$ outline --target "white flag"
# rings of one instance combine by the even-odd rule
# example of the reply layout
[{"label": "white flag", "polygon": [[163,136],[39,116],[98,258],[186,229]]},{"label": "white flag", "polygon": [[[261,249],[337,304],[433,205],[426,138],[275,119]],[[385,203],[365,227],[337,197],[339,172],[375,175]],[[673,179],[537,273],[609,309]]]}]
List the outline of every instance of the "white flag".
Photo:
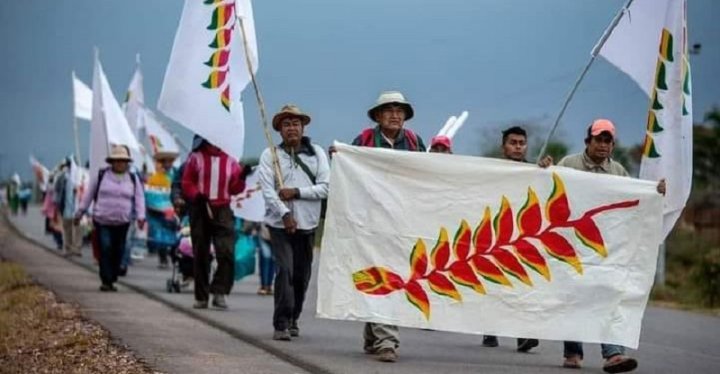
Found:
[{"label": "white flag", "polygon": [[235,216],[254,222],[263,222],[265,217],[266,209],[259,179],[259,174],[256,169],[247,177],[245,190],[240,194],[232,197],[231,207],[233,210]]},{"label": "white flag", "polygon": [[141,113],[144,118],[145,129],[151,149],[152,156],[160,153],[169,153],[180,154],[180,148],[174,137],[157,118],[151,110],[144,108]]},{"label": "white flag", "polygon": [[653,281],[661,232],[661,197],[655,190],[655,182],[590,173],[559,167],[543,169],[533,165],[503,160],[337,145],[330,180],[333,190],[329,197],[318,275],[318,317],[364,321],[466,333],[621,344],[633,348],[638,346],[642,319]]},{"label": "white flag", "polygon": [[241,93],[250,81],[245,55],[239,19],[242,19],[246,33],[253,69],[257,69],[258,63],[254,24],[250,0],[204,2],[187,0],[185,4],[175,39],[158,106],[163,113],[222,149],[232,156],[240,158],[243,152],[244,132],[244,123]]},{"label": "white flag", "polygon": [[635,0],[599,53],[636,81],[649,97],[649,105],[640,174],[641,179],[656,180],[667,179],[667,194],[664,201],[664,236],[669,233],[680,216],[690,194],[692,179],[692,113],[691,78],[687,44],[686,0]]},{"label": "white flag", "polygon": [[111,144],[124,145],[129,147],[134,160],[139,153],[141,148],[135,136],[130,129],[127,120],[110,87],[98,57],[96,55],[93,78],[93,99],[90,142],[90,175],[96,175],[99,169],[105,165],[105,159],[108,155]]},{"label": "white flag", "polygon": [[144,107],[143,77],[140,66],[140,59],[139,54],[136,57],[137,66],[130,83],[125,99],[125,114],[132,132],[137,136],[139,134],[139,130],[143,128],[143,123],[141,118],[140,108]]},{"label": "white flag", "polygon": [[91,89],[84,83],[76,77],[74,71],[72,73],[74,105],[74,116],[81,119],[91,120],[92,114],[93,94]]}]

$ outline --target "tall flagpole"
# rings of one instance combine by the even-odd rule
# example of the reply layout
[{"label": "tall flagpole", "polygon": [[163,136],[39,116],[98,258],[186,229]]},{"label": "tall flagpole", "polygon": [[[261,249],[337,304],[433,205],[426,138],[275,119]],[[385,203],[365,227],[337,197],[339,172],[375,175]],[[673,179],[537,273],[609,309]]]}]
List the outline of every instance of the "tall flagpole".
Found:
[{"label": "tall flagpole", "polygon": [[627,0],[626,4],[621,8],[614,18],[611,23],[593,49],[591,53],[591,57],[572,87],[566,98],[560,111],[554,122],[554,123],[545,140],[538,155],[537,160],[538,161],[545,155],[548,144],[552,138],[570,102],[573,98],[578,88],[592,65],[595,61],[601,49],[607,41],[613,31],[619,23],[622,17],[628,10],[634,0]]},{"label": "tall flagpole", "polygon": [[82,161],[80,151],[80,146],[78,128],[78,124],[77,117],[75,111],[75,99],[76,101],[74,89],[76,77],[74,70],[72,73],[73,83],[72,81],[73,87],[73,127],[74,133],[75,149],[76,157],[78,165],[82,165]]},{"label": "tall flagpole", "polygon": [[247,42],[246,33],[242,17],[238,16],[236,11],[236,19],[239,23],[242,35],[243,44],[246,63],[256,96],[262,119],[264,134],[270,150],[276,178],[279,188],[283,188],[284,186],[278,156],[269,130],[265,106],[257,83],[249,53],[249,47]]}]

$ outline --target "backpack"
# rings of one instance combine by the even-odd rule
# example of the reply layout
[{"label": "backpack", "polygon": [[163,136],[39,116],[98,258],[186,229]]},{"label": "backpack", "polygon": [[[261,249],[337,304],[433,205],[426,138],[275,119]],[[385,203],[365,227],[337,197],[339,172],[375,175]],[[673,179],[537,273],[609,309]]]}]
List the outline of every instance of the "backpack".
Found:
[{"label": "backpack", "polygon": [[[379,145],[375,143],[375,128],[366,128],[361,132],[360,137],[360,146],[371,147],[376,147]],[[408,151],[418,151],[418,139],[416,134],[412,131],[408,129],[403,128],[404,134],[408,142]]]},{"label": "backpack", "polygon": [[[109,169],[105,167],[104,169],[100,169],[98,173],[98,177],[96,187],[94,191],[93,202],[97,202],[99,191],[101,184],[103,178],[105,174]],[[137,179],[140,177],[134,172],[129,171],[129,172],[133,186],[132,212],[135,213],[135,201],[134,194],[136,193],[137,185]]]}]

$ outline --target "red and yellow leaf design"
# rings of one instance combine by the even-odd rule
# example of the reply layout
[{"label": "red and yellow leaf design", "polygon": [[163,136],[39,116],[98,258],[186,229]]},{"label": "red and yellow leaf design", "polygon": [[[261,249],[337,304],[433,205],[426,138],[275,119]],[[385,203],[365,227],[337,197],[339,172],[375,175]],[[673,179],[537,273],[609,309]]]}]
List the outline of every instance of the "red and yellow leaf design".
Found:
[{"label": "red and yellow leaf design", "polygon": [[551,224],[555,224],[568,221],[570,214],[569,204],[564,184],[560,177],[554,172],[552,176],[554,184],[553,190],[550,196],[549,196],[546,208],[546,216]]},{"label": "red and yellow leaf design", "polygon": [[463,286],[468,287],[481,294],[485,294],[486,292],[482,284],[467,261],[457,261],[451,265],[449,270],[449,274],[452,281]]},{"label": "red and yellow leaf design", "polygon": [[561,235],[551,231],[549,231],[542,234],[539,238],[543,244],[547,253],[553,257],[570,265],[580,274],[583,274],[583,269],[575,250],[569,242]]},{"label": "red and yellow leaf design", "polygon": [[225,109],[229,111],[230,109],[230,90],[229,92],[230,87],[228,84],[223,91],[222,91],[220,99],[222,104]]},{"label": "red and yellow leaf design", "polygon": [[214,11],[212,15],[211,24],[206,28],[209,30],[214,30],[224,28],[231,18],[232,18],[235,5],[234,3],[229,3],[227,4],[218,6]]},{"label": "red and yellow leaf design", "polygon": [[499,284],[512,287],[512,285],[503,272],[498,266],[489,259],[482,255],[478,254],[472,257],[472,263],[476,272],[484,278],[489,281]]},{"label": "red and yellow leaf design", "polygon": [[207,88],[217,88],[224,84],[227,74],[227,70],[213,70],[208,77],[208,79],[202,85]]},{"label": "red and yellow leaf design", "polygon": [[492,254],[497,264],[507,273],[508,273],[527,285],[532,287],[532,281],[524,268],[520,262],[513,253],[508,250],[501,248],[493,248]]},{"label": "red and yellow leaf design", "polygon": [[470,254],[470,250],[472,234],[470,226],[466,220],[462,220],[460,226],[456,232],[453,243],[453,252],[457,260],[466,260]]},{"label": "red and yellow leaf design", "polygon": [[232,29],[222,29],[217,32],[213,40],[208,46],[213,49],[218,49],[223,48],[229,45],[231,40],[232,34]]},{"label": "red and yellow leaf design", "polygon": [[450,245],[447,230],[443,227],[442,227],[439,234],[438,240],[431,253],[431,260],[433,268],[440,270],[445,270],[450,256]]},{"label": "red and yellow leaf design", "polygon": [[454,285],[446,276],[439,272],[435,271],[432,271],[427,278],[431,290],[440,295],[448,297],[453,299],[457,301],[462,301],[462,297]]},{"label": "red and yellow leaf design", "polygon": [[370,267],[356,272],[352,276],[356,289],[361,292],[372,295],[386,295],[392,292],[403,288],[405,283],[401,277],[385,267]]},{"label": "red and yellow leaf design", "polygon": [[591,217],[584,217],[574,224],[574,228],[575,234],[580,241],[599,255],[603,257],[607,257],[607,252],[602,235],[594,221]]},{"label": "red and yellow leaf design", "polygon": [[551,279],[550,271],[545,259],[536,247],[528,241],[520,239],[514,245],[515,253],[522,263],[526,265],[542,276],[549,282]]},{"label": "red and yellow leaf design", "polygon": [[484,215],[481,221],[475,230],[473,236],[473,240],[475,247],[475,253],[479,254],[483,254],[488,252],[492,246],[493,240],[493,233],[491,223],[491,212],[489,207],[485,207]]},{"label": "red and yellow leaf design", "polygon": [[430,317],[430,307],[429,300],[427,294],[417,281],[411,279],[405,286],[405,293],[408,301],[421,311],[421,312],[425,317],[427,321]]},{"label": "red and yellow leaf design", "polygon": [[508,243],[514,231],[514,224],[512,210],[509,201],[504,195],[501,201],[501,206],[499,211],[494,220],[494,227],[496,235],[496,245]]},{"label": "red and yellow leaf design", "polygon": [[205,65],[215,68],[219,68],[223,67],[228,64],[229,58],[229,50],[224,49],[220,49],[212,54],[210,58],[205,63]]},{"label": "red and yellow leaf design", "polygon": [[539,203],[539,201],[535,192],[530,186],[528,189],[528,194],[526,202],[517,214],[517,224],[519,229],[520,235],[535,235],[540,230],[542,223],[541,209]]},{"label": "red and yellow leaf design", "polygon": [[412,251],[410,259],[411,279],[414,279],[424,277],[427,271],[428,259],[427,260],[426,245],[422,239],[418,239]]}]

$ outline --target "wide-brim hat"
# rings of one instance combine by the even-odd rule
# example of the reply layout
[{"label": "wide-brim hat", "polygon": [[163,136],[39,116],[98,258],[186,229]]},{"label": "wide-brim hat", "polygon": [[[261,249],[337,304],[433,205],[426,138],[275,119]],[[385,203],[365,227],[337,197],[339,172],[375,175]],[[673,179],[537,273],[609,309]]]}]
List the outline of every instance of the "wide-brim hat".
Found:
[{"label": "wide-brim hat", "polygon": [[114,161],[121,161],[132,162],[132,159],[130,155],[129,148],[124,145],[112,145],[110,152],[106,159],[106,163],[110,163]]},{"label": "wide-brim hat", "polygon": [[286,104],[281,108],[279,112],[275,114],[272,121],[273,129],[279,132],[279,127],[282,120],[289,117],[295,117],[300,118],[302,125],[304,126],[308,125],[311,121],[311,117],[307,114],[303,112],[299,107],[293,104]]},{"label": "wide-brim hat", "polygon": [[368,110],[368,115],[370,119],[374,122],[376,121],[376,112],[385,106],[392,104],[402,106],[405,112],[405,120],[411,119],[414,115],[414,111],[410,103],[406,99],[402,93],[398,91],[383,91],[379,96],[375,104],[372,108]]},{"label": "wide-brim hat", "polygon": [[170,160],[168,159],[175,160],[178,156],[179,158],[179,154],[178,152],[164,151],[157,151],[153,156],[154,159],[159,161],[160,160]]}]

